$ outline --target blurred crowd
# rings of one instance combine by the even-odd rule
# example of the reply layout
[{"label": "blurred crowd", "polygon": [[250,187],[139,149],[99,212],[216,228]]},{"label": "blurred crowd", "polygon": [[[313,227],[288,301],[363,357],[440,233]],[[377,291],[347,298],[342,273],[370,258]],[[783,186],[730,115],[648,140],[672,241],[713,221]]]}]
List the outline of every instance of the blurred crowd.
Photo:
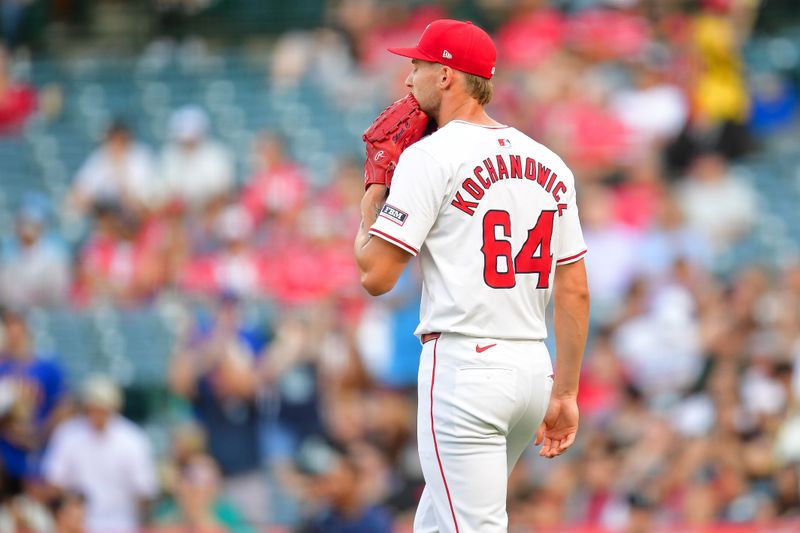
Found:
[{"label": "blurred crowd", "polygon": [[[418,341],[411,334],[418,320],[419,279],[413,264],[392,293],[371,300],[361,291],[351,251],[363,188],[361,163],[345,156],[321,185],[292,153],[281,131],[264,131],[248,146],[228,146],[214,138],[210,117],[201,106],[173,110],[164,147],[145,146],[125,119],[116,119],[76,173],[66,197],[25,196],[0,250],[0,299],[3,308],[0,359],[0,457],[4,469],[0,531],[253,531],[267,523],[302,532],[379,532],[409,528],[423,484],[414,441]],[[491,115],[524,131],[562,155],[577,176],[592,298],[592,324],[581,384],[582,427],[575,449],[554,461],[526,453],[511,476],[509,512],[511,532],[577,526],[635,533],[667,528],[800,522],[800,263],[745,265],[721,276],[716,260],[750,235],[759,218],[759,192],[736,172],[736,163],[793,121],[795,95],[760,90],[744,69],[741,52],[758,13],[756,0],[648,1],[577,1],[508,0],[469,3],[497,40],[499,58]],[[124,416],[124,390],[107,375],[69,384],[56,354],[40,353],[31,341],[25,313],[37,308],[152,308],[167,299],[184,305],[165,381],[178,407],[167,446],[157,449],[148,433]],[[386,46],[412,45],[430,20],[461,12],[458,3],[425,4],[413,9],[402,2],[344,0],[330,4],[327,27],[282,35],[275,44],[269,79],[286,89],[311,78],[340,110],[355,106],[368,95],[402,96],[408,64],[385,53]],[[17,135],[35,105],[35,89],[14,82],[0,67],[0,135]],[[69,243],[59,235],[56,220],[80,220],[86,231],[78,243]],[[277,311],[271,321],[255,319],[244,311],[251,301],[265,301]],[[247,149],[251,164],[246,175],[237,175],[234,155]]]}]

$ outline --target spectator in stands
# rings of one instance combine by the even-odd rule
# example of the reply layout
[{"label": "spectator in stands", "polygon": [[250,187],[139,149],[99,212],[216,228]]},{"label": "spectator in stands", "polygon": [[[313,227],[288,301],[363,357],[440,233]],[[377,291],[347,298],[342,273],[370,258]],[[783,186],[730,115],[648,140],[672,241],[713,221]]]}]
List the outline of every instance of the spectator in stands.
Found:
[{"label": "spectator in stands", "polygon": [[299,82],[311,69],[313,54],[313,38],[309,33],[297,32],[288,32],[279,37],[275,44],[273,59],[270,66],[269,73],[270,80],[274,80],[274,87],[282,91],[292,91]]},{"label": "spectator in stands", "polygon": [[281,304],[290,306],[324,302],[342,298],[361,296],[364,292],[357,288],[358,274],[350,252],[337,231],[340,227],[323,204],[315,202],[305,206],[293,228],[280,231],[263,247],[265,291]]},{"label": "spectator in stands", "polygon": [[[357,193],[363,189],[363,164],[349,158],[343,158],[338,163],[332,182],[315,194],[312,207],[318,225],[325,227],[327,235],[324,240],[313,244],[313,248],[325,253],[325,264],[329,266],[327,273],[331,287],[332,297],[342,302],[344,306],[343,313],[351,312],[356,315],[361,312],[361,306],[363,302],[363,290],[358,282],[358,273],[352,269],[356,264],[343,253],[351,236],[360,223],[360,200]],[[359,319],[354,316],[352,323]]]},{"label": "spectator in stands", "polygon": [[302,533],[344,533],[349,532],[390,533],[392,529],[391,517],[383,507],[368,503],[370,495],[363,491],[364,474],[357,457],[351,453],[332,450],[329,452],[319,453],[319,457],[308,459],[321,464],[314,466],[310,485],[312,498],[322,504],[322,508],[310,518],[297,530]]},{"label": "spectator in stands", "polygon": [[0,319],[2,323],[3,343],[0,349],[0,387],[4,392],[4,412],[0,434],[0,459],[7,475],[15,485],[20,486],[24,479],[37,473],[42,452],[53,428],[66,415],[68,408],[63,372],[60,367],[52,358],[36,354],[25,317],[19,312],[7,308],[0,311]]},{"label": "spectator in stands", "polygon": [[114,381],[104,375],[92,375],[83,382],[80,397],[84,413],[63,423],[56,429],[44,460],[44,475],[56,489],[77,491],[87,496],[86,525],[88,533],[129,532],[140,531],[142,506],[157,495],[158,486],[153,454],[147,437],[141,428],[119,414],[122,404],[122,392]]},{"label": "spectator in stands", "polygon": [[18,532],[33,533],[51,533],[54,529],[53,520],[46,506],[24,494],[20,494],[0,504],[0,531],[14,533]]},{"label": "spectator in stands", "polygon": [[308,186],[307,170],[290,158],[285,140],[279,135],[273,132],[267,132],[260,135],[255,142],[253,158],[255,167],[242,192],[242,203],[258,224],[266,220],[275,223],[280,227],[286,228],[294,224],[305,203]]},{"label": "spectator in stands", "polygon": [[335,238],[340,240],[346,241],[360,222],[360,199],[358,195],[363,187],[364,173],[363,164],[353,159],[343,157],[338,163],[335,174],[329,184],[316,192],[310,202],[319,207],[328,221]]},{"label": "spectator in stands", "polygon": [[86,499],[84,495],[78,492],[66,490],[62,492],[51,499],[49,506],[55,526],[54,533],[85,533]]},{"label": "spectator in stands", "polygon": [[749,96],[740,55],[740,49],[749,30],[746,26],[751,22],[755,6],[745,2],[730,2],[704,1],[700,11],[694,18],[692,22],[691,44],[697,65],[692,88],[692,96],[698,112],[704,120],[717,124],[723,121],[741,123],[746,119],[749,105]]},{"label": "spectator in stands", "polygon": [[249,244],[249,240],[254,230],[252,219],[245,209],[240,206],[232,204],[225,208],[218,217],[216,225],[216,230],[223,244],[223,248],[214,258],[214,264],[215,292],[232,292],[242,297],[257,294],[262,285],[259,259]]},{"label": "spectator in stands", "polygon": [[792,127],[797,114],[800,97],[794,89],[793,84],[786,75],[774,72],[754,74],[751,82],[752,98],[752,107],[749,119],[749,128],[753,133],[762,135],[771,134],[777,134]]},{"label": "spectator in stands", "polygon": [[14,81],[11,75],[11,59],[5,49],[0,44],[0,137],[18,134],[30,115],[34,112],[36,105],[36,92],[34,88],[26,84]]},{"label": "spectator in stands", "polygon": [[624,384],[624,374],[618,355],[614,350],[610,338],[611,328],[603,328],[593,336],[592,344],[585,357],[585,361],[581,371],[581,394],[579,400],[579,406],[586,425],[590,426],[604,423],[620,410],[622,403]]},{"label": "spectator in stands", "polygon": [[648,228],[654,221],[663,199],[665,191],[665,181],[662,174],[661,164],[655,153],[639,153],[638,157],[632,157],[630,163],[623,168],[622,182],[613,187],[614,207],[614,217],[617,222],[636,230],[642,230]]},{"label": "spectator in stands", "polygon": [[757,4],[746,2],[734,2],[709,0],[701,3],[701,9],[691,19],[686,32],[686,38],[680,47],[686,47],[688,52],[682,59],[687,65],[686,79],[689,96],[692,102],[692,115],[686,128],[670,147],[666,154],[671,166],[679,172],[685,171],[688,164],[700,153],[712,146],[727,158],[739,158],[752,148],[753,142],[745,123],[749,115],[752,98],[745,78],[741,52],[743,42],[751,31]]},{"label": "spectator in stands", "polygon": [[182,285],[189,291],[216,294],[223,292],[230,292],[243,297],[258,294],[262,287],[263,276],[260,259],[249,244],[249,240],[254,228],[250,214],[241,205],[229,204],[218,214],[213,228],[221,244],[221,248],[208,255],[197,257],[186,266],[183,273]]},{"label": "spectator in stands", "polygon": [[712,150],[708,150],[696,157],[690,167],[689,174],[679,188],[678,197],[687,218],[687,223],[705,236],[716,252],[723,250],[740,240],[748,234],[756,220],[756,198],[753,189],[732,174],[728,162],[718,153]]},{"label": "spectator in stands", "polygon": [[641,252],[639,260],[641,270],[644,275],[654,280],[663,280],[669,275],[669,271],[680,261],[684,261],[693,269],[703,270],[709,266],[712,253],[706,238],[702,232],[694,227],[689,227],[685,222],[685,216],[681,207],[673,193],[664,196],[658,207],[657,220],[644,232],[641,244]]},{"label": "spectator in stands", "polygon": [[245,323],[239,310],[240,300],[234,293],[222,293],[210,319],[199,318],[187,338],[178,340],[170,366],[169,381],[172,392],[190,402],[199,421],[207,435],[209,452],[220,466],[223,478],[221,492],[222,497],[239,507],[250,522],[259,526],[267,523],[268,496],[259,441],[259,431],[262,414],[257,398],[259,381],[255,363],[265,343],[261,332]]},{"label": "spectator in stands", "polygon": [[647,313],[633,317],[620,325],[615,334],[614,344],[629,380],[657,403],[665,404],[689,390],[699,377],[703,367],[700,339],[695,316],[695,304],[689,292],[683,287],[674,285],[660,288],[651,300]]},{"label": "spectator in stands", "polygon": [[606,104],[605,100],[609,87],[600,75],[582,58],[566,55],[559,55],[552,61],[544,75],[553,79],[537,81],[555,93],[548,95],[553,101],[543,101],[534,118],[540,130],[538,137],[564,155],[574,168],[576,176],[584,180],[596,180],[615,170],[615,166],[629,154],[631,138],[628,128]]},{"label": "spectator in stands", "polygon": [[52,307],[66,303],[70,280],[70,266],[66,248],[56,239],[47,232],[47,209],[38,198],[30,197],[23,204],[16,215],[15,235],[3,243],[0,259],[0,297],[8,305],[19,308],[42,307]]},{"label": "spectator in stands", "polygon": [[157,198],[157,172],[153,155],[149,148],[135,141],[129,126],[120,119],[115,119],[107,130],[103,144],[90,154],[77,173],[69,197],[70,205],[83,214],[91,213],[92,208],[98,204],[113,202],[132,212],[141,212],[152,208]]},{"label": "spectator in stands", "polygon": [[299,309],[294,312],[286,312],[277,325],[273,341],[268,345],[260,367],[267,390],[275,390],[279,397],[279,411],[275,426],[269,431],[271,462],[275,464],[290,462],[303,440],[324,434],[320,412],[321,407],[320,362],[320,356],[327,331],[317,317],[322,311],[315,313],[309,309]]},{"label": "spectator in stands", "polygon": [[162,151],[160,172],[167,200],[178,200],[194,211],[203,208],[213,201],[226,196],[231,192],[235,184],[233,159],[228,149],[220,143],[208,137],[210,125],[208,115],[202,108],[195,106],[185,106],[175,111],[169,121],[170,142]]},{"label": "spectator in stands", "polygon": [[591,187],[584,186],[581,194],[584,201],[582,213],[586,243],[595,251],[587,260],[587,271],[593,290],[594,305],[598,310],[603,309],[607,312],[598,313],[602,319],[611,319],[613,314],[607,313],[615,307],[620,294],[624,294],[637,275],[638,265],[638,257],[637,252],[640,236],[638,232],[614,220],[613,198],[610,191],[602,186]]},{"label": "spectator in stands", "polygon": [[568,21],[567,38],[571,46],[589,59],[607,61],[640,56],[650,43],[653,31],[647,20],[637,8],[638,2],[623,1],[619,2],[611,1],[609,2],[592,2],[592,6],[572,14]]},{"label": "spectator in stands", "polygon": [[330,305],[319,303],[313,306],[298,305],[284,313],[276,326],[274,339],[266,348],[261,360],[260,370],[264,395],[274,399],[278,414],[268,420],[264,428],[264,441],[276,487],[276,499],[287,501],[280,510],[282,520],[295,519],[298,511],[295,507],[305,491],[306,480],[298,473],[296,462],[298,451],[309,442],[314,442],[324,436],[345,440],[361,438],[366,421],[364,414],[365,400],[358,392],[365,384],[367,377],[356,354],[346,342],[339,327],[334,326],[334,320],[341,320]]},{"label": "spectator in stands", "polygon": [[561,48],[566,35],[566,25],[567,19],[563,13],[540,0],[517,1],[512,8],[514,12],[497,32],[497,41],[499,50],[498,57],[506,64],[515,68],[534,68]]},{"label": "spectator in stands", "polygon": [[148,233],[141,230],[140,220],[131,213],[124,211],[118,204],[97,204],[94,209],[95,228],[79,254],[79,267],[75,298],[84,303],[109,301],[124,305],[140,304],[154,295],[163,282],[165,275],[165,264],[159,256],[159,249]]},{"label": "spectator in stands", "polygon": [[190,531],[200,531],[204,533],[249,533],[255,531],[246,521],[237,508],[226,501],[220,498],[221,474],[215,461],[208,455],[197,453],[183,459],[178,466],[177,478],[171,491],[171,498],[156,508],[154,512],[155,532],[164,533]]},{"label": "spectator in stands", "polygon": [[[140,259],[146,258],[150,273],[150,287],[152,294],[144,293],[147,298],[168,287],[173,287],[177,285],[184,270],[192,248],[189,237],[190,226],[186,220],[184,206],[179,202],[170,202],[150,211],[144,216],[139,219],[135,242],[141,247],[147,251]],[[196,227],[194,219],[191,226]]]},{"label": "spectator in stands", "polygon": [[635,68],[633,72],[635,85],[614,95],[611,106],[617,116],[627,127],[632,137],[633,147],[647,147],[655,143],[660,146],[677,136],[683,128],[688,118],[689,108],[686,96],[679,88],[666,80],[664,70],[655,64],[642,61]]}]

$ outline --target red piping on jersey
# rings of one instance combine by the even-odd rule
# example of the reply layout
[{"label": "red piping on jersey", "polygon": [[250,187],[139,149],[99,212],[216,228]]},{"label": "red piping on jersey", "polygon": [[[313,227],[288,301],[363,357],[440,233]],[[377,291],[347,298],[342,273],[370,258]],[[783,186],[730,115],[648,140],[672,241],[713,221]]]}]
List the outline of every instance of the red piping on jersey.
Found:
[{"label": "red piping on jersey", "polygon": [[587,251],[585,248],[584,250],[575,255],[557,260],[557,263],[561,263],[579,258],[580,257],[586,253]]},{"label": "red piping on jersey", "polygon": [[399,239],[377,229],[371,228],[368,232],[382,237],[416,255],[418,254],[418,250],[409,245],[405,243]]},{"label": "red piping on jersey", "polygon": [[451,512],[454,521],[456,533],[458,533],[459,529],[449,489],[444,472],[436,438],[434,425],[433,406],[433,391],[435,378],[436,362],[436,350],[438,343],[438,338],[436,338],[434,342],[433,353],[433,365],[430,390],[430,409],[431,429],[435,451],[439,467]]}]

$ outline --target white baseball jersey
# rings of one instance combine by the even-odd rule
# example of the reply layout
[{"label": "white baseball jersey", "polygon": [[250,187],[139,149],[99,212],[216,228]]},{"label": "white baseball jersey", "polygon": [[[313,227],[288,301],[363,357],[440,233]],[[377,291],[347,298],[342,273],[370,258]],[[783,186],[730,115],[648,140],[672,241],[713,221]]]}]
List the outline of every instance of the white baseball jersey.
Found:
[{"label": "white baseball jersey", "polygon": [[551,293],[555,266],[580,260],[586,252],[578,215],[573,174],[556,154],[512,127],[490,127],[454,120],[404,151],[399,160],[388,198],[370,232],[421,258],[423,281],[420,323],[415,333],[448,332],[471,336],[504,339],[544,339],[546,335],[545,312]]}]

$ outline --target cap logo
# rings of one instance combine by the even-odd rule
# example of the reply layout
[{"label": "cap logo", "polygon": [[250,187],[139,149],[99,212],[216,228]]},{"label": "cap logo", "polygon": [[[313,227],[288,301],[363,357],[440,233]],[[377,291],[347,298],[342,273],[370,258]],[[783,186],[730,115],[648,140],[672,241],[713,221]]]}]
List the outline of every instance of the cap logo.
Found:
[{"label": "cap logo", "polygon": [[449,51],[445,49],[442,54],[442,57],[446,59],[452,59],[453,56],[452,55]]},{"label": "cap logo", "polygon": [[492,67],[491,72],[492,75],[496,74],[495,73],[496,67]]}]

